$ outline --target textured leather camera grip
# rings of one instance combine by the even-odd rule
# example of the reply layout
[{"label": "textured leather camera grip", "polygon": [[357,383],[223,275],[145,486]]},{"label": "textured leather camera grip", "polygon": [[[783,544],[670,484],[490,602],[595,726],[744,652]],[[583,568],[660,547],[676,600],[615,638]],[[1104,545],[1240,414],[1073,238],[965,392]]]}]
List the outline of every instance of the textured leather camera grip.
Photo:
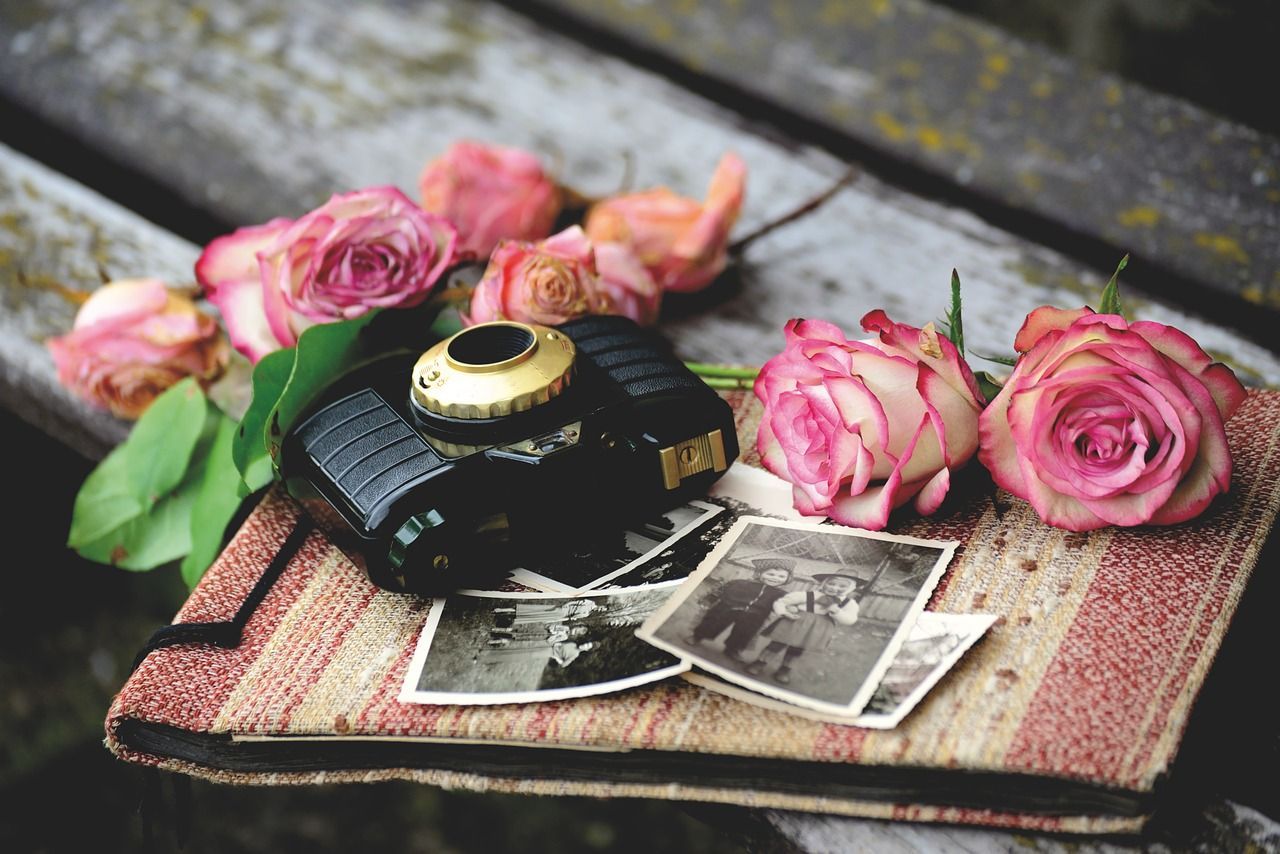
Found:
[{"label": "textured leather camera grip", "polygon": [[297,432],[301,446],[316,468],[356,509],[366,514],[384,498],[441,463],[441,459],[413,429],[373,390],[365,390],[335,402],[317,411]]}]

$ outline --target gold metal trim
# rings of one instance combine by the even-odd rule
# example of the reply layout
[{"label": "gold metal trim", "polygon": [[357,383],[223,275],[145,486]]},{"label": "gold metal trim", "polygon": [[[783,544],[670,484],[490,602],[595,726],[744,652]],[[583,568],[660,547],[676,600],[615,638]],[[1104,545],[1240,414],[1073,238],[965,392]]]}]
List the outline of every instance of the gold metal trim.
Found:
[{"label": "gold metal trim", "polygon": [[[412,371],[411,392],[414,402],[426,411],[461,419],[478,419],[504,416],[530,409],[559,395],[571,383],[576,350],[570,338],[555,330],[541,325],[498,321],[470,327],[438,343],[422,354]],[[457,362],[448,352],[449,344],[456,338],[483,327],[506,326],[525,330],[533,334],[533,343],[518,355],[497,363],[480,365]]]},{"label": "gold metal trim", "polygon": [[717,429],[706,434],[702,434],[682,441],[659,451],[659,460],[662,471],[664,486],[667,490],[677,489],[684,479],[708,470],[722,472],[727,469],[727,462],[721,430]]}]

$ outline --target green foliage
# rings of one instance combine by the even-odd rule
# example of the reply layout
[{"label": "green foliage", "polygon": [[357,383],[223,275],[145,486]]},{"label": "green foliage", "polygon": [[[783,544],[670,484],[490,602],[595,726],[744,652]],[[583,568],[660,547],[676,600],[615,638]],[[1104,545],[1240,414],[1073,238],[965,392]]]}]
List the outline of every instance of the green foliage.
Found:
[{"label": "green foliage", "polygon": [[266,451],[265,432],[268,417],[282,394],[292,372],[297,350],[290,348],[269,353],[258,362],[253,371],[253,390],[251,403],[241,420],[232,445],[232,458],[246,485],[243,490],[247,495],[254,487],[251,478],[260,476],[265,467],[267,481],[271,476],[271,463]]},{"label": "green foliage", "polygon": [[214,437],[204,466],[193,465],[191,474],[198,482],[193,490],[194,496],[189,515],[190,549],[181,563],[181,574],[188,587],[193,587],[220,552],[226,528],[247,493],[242,492],[243,480],[232,458],[232,444],[237,431],[237,424],[223,413],[216,412]]},{"label": "green foliage", "polygon": [[1118,277],[1121,271],[1126,268],[1130,256],[1126,254],[1121,260],[1112,276],[1104,288],[1102,292],[1099,308],[1099,313],[1108,314],[1124,315],[1118,291]]},{"label": "green foliage", "polygon": [[1015,366],[1017,361],[1016,357],[990,354],[975,353],[974,356],[979,359],[986,361],[1011,367]]},{"label": "green foliage", "polygon": [[1002,386],[988,371],[977,371],[974,375],[978,383],[979,388],[987,402],[990,403],[1001,390]]},{"label": "green foliage", "polygon": [[965,358],[965,352],[962,315],[961,284],[957,269],[953,269],[951,275],[951,304],[946,316],[946,334],[956,348],[961,358]]},{"label": "green foliage", "polygon": [[87,478],[76,498],[68,545],[89,559],[131,570],[147,570],[184,555],[190,548],[190,509],[197,480],[190,473],[201,469],[213,443],[216,424],[210,417],[210,407],[195,380],[186,379],[169,389],[150,406],[123,444],[114,450]]}]

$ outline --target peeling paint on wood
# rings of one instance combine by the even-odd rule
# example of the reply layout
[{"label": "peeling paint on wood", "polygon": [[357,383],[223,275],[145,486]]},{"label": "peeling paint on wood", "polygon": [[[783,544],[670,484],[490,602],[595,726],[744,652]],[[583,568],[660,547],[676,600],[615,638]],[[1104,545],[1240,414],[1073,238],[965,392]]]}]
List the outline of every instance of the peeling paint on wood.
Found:
[{"label": "peeling paint on wood", "polygon": [[59,386],[44,340],[69,330],[81,299],[99,285],[104,272],[112,278],[155,276],[176,284],[189,280],[197,249],[95,194],[0,145],[0,403],[88,457],[99,457],[123,438],[129,425],[103,413],[88,408]]},{"label": "peeling paint on wood", "polygon": [[1151,259],[1211,292],[1224,292],[1273,309],[1280,308],[1280,141],[1177,99],[1077,65],[980,22],[918,0],[847,0],[786,4],[754,0],[711,0],[690,5],[674,0],[544,0],[536,6],[554,8],[733,87],[765,99],[873,149],[905,161],[1016,210],[1024,210],[1140,258]]}]

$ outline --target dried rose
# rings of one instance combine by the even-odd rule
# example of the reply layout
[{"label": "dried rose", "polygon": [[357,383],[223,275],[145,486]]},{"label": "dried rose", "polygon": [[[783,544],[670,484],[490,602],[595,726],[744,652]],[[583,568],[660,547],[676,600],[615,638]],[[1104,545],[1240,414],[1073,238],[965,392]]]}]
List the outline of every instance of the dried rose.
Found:
[{"label": "dried rose", "polygon": [[452,224],[440,216],[424,211],[394,187],[376,187],[333,196],[326,204],[294,221],[278,218],[264,225],[244,228],[210,242],[196,264],[196,277],[225,319],[233,345],[253,361],[274,350],[295,345],[300,332],[312,325],[357,317],[376,307],[413,307],[423,302],[456,256],[457,233]]},{"label": "dried rose", "polygon": [[927,515],[937,510],[949,489],[951,471],[969,461],[978,445],[977,424],[983,401],[972,373],[950,341],[933,330],[892,323],[881,310],[863,317],[863,329],[879,336],[865,341],[849,341],[837,326],[823,321],[793,320],[786,325],[786,349],[765,364],[755,382],[755,393],[765,406],[756,442],[765,467],[793,484],[795,507],[805,515],[827,516],[843,524],[878,530],[886,526],[891,510],[914,499],[917,511]]},{"label": "dried rose", "polygon": [[199,311],[189,298],[168,290],[163,282],[155,279],[118,280],[98,288],[78,311],[71,333],[48,340],[60,382],[84,400],[121,418],[137,419],[164,390],[190,375],[206,385],[218,377],[226,366],[229,349],[214,318]]},{"label": "dried rose", "polygon": [[519,149],[463,141],[451,145],[442,156],[428,163],[419,177],[422,207],[451,221],[458,228],[462,250],[482,259],[487,258],[500,240],[539,240],[549,235],[561,208],[561,195],[554,182],[547,178],[536,156]]},{"label": "dried rose", "polygon": [[663,293],[644,266],[624,245],[611,243],[595,244],[595,259],[602,288],[610,303],[609,313],[630,317],[641,325],[652,325],[657,321]]},{"label": "dried rose", "polygon": [[590,208],[585,226],[588,236],[597,243],[620,243],[626,245],[648,269],[659,286],[668,291],[691,292],[706,287],[726,266],[729,234],[740,213],[745,191],[746,166],[736,155],[727,152],[721,160],[711,181],[705,202],[683,197],[666,188],[608,198]]},{"label": "dried rose", "polygon": [[1247,394],[1230,369],[1210,358],[1189,336],[1168,325],[1146,321],[1130,323],[1117,314],[1095,314],[1091,309],[1065,310],[1044,306],[1029,313],[1014,342],[1021,355],[1008,381],[980,418],[981,443],[979,457],[999,486],[1028,501],[1048,524],[1074,531],[1086,531],[1108,525],[1172,524],[1195,517],[1229,487],[1232,465],[1224,425]]},{"label": "dried rose", "polygon": [[[583,315],[618,313],[598,270],[595,251],[580,227],[573,226],[539,243],[504,241],[495,250],[485,272],[472,295],[469,310],[463,318],[467,325],[498,320],[509,320],[555,325]],[[625,269],[612,271],[619,276],[625,276]]]}]

